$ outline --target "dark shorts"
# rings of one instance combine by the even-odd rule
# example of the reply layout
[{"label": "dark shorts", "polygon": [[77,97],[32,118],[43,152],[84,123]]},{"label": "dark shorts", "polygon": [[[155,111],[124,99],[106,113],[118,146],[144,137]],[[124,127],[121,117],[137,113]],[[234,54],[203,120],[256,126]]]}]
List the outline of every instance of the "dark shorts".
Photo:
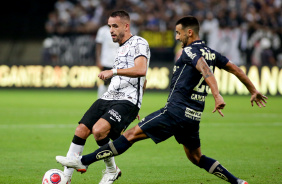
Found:
[{"label": "dark shorts", "polygon": [[119,137],[124,130],[128,127],[130,123],[134,121],[137,115],[138,115],[139,109],[137,106],[126,100],[108,100],[98,99],[98,100],[94,102],[90,108],[87,111],[79,122],[87,126],[90,131],[92,131],[92,128],[97,121],[101,118],[102,118],[108,121],[111,125],[111,130],[108,136],[110,138],[114,140],[115,139]]},{"label": "dark shorts", "polygon": [[138,124],[145,134],[151,138],[155,143],[159,143],[171,137],[172,136],[174,136],[178,143],[181,144],[185,145],[189,150],[193,150],[198,148],[200,147],[199,128],[199,121],[196,121],[185,119],[176,118],[165,109],[163,108],[147,116]]}]

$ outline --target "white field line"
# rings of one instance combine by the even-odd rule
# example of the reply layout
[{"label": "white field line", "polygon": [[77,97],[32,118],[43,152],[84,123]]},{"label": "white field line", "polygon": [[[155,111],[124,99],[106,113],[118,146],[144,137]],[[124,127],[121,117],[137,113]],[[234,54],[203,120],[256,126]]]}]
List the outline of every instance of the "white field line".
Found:
[{"label": "white field line", "polygon": [[235,123],[227,123],[229,122],[224,123],[208,122],[203,122],[205,123],[201,123],[200,126],[215,126],[213,127],[220,126],[222,127],[227,126],[225,127],[230,126],[241,126],[245,127],[250,126],[257,126],[255,127],[264,126],[282,126],[282,122],[262,122],[250,123],[246,122],[248,123],[241,122]]},{"label": "white field line", "polygon": [[75,124],[76,123],[72,124],[34,124],[36,125],[26,124],[14,125],[6,124],[0,125],[0,129],[4,129],[17,128],[35,128],[40,129],[57,128],[74,128],[79,124]]},{"label": "white field line", "polygon": [[[41,129],[60,128],[76,128],[78,124],[74,123],[75,124],[35,124],[37,125],[25,124],[16,125],[6,124],[0,124],[0,131],[1,129],[20,128],[30,128]],[[200,126],[210,126],[215,127],[219,126],[223,127],[234,126],[241,126],[245,127],[254,126],[258,127],[263,126],[282,126],[282,122],[264,122],[248,123],[244,123],[240,122],[236,123],[231,123],[225,122],[227,123],[206,122],[202,122]]]}]

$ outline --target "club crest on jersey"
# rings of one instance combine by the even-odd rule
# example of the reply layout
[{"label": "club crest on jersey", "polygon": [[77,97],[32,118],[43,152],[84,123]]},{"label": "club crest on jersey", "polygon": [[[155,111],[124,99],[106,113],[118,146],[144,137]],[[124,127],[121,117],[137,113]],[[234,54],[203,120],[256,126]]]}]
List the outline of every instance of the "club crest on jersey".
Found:
[{"label": "club crest on jersey", "polygon": [[196,53],[192,53],[191,49],[193,49],[191,47],[188,47],[184,48],[184,50],[188,56],[192,59],[193,59],[197,56]]},{"label": "club crest on jersey", "polygon": [[120,50],[119,55],[122,55],[123,56],[127,54],[129,50],[129,46],[127,45],[125,45],[121,47]]},{"label": "club crest on jersey", "polygon": [[179,69],[179,68],[180,67],[175,65],[173,69],[173,72],[174,74],[176,70]]}]

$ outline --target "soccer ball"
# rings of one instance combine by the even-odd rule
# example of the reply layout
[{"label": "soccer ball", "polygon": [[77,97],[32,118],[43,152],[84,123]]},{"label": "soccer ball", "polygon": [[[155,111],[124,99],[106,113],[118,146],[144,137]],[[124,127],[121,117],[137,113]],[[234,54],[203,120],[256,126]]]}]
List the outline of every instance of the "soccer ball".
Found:
[{"label": "soccer ball", "polygon": [[68,184],[68,180],[66,176],[64,175],[63,171],[62,171],[58,169],[51,169],[47,171],[44,175],[42,180],[42,184]]}]

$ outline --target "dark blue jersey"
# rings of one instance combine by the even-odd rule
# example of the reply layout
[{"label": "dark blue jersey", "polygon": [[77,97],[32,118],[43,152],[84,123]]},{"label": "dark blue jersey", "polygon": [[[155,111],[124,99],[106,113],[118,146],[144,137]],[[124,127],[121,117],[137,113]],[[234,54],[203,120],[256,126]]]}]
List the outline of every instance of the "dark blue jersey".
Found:
[{"label": "dark blue jersey", "polygon": [[196,68],[196,64],[200,57],[203,57],[206,61],[210,68],[214,71],[215,67],[221,68],[227,64],[228,59],[217,52],[211,49],[205,45],[204,41],[198,40],[183,48],[182,54],[176,62],[173,71],[173,75],[171,80],[170,91],[167,102],[168,102],[166,108],[175,115],[179,117],[183,117],[184,116],[192,119],[193,120],[199,121],[205,105],[205,99],[208,93],[209,87],[206,83],[202,75]]}]

